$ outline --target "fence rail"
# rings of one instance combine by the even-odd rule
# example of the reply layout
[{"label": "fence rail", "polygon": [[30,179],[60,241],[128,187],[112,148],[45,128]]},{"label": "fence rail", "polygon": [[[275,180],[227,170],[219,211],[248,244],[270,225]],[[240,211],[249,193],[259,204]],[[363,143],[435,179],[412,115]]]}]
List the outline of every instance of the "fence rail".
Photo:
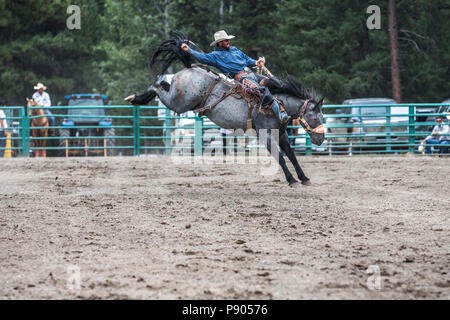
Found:
[{"label": "fence rail", "polygon": [[[48,151],[48,156],[132,155],[136,156],[152,154],[176,154],[183,155],[187,153],[198,155],[220,152],[236,152],[244,154],[253,148],[262,148],[253,135],[246,135],[243,131],[226,134],[205,117],[199,117],[192,113],[176,115],[164,106],[58,106],[48,107],[55,119],[55,125],[38,125],[31,123],[49,115],[34,113],[42,107],[9,106],[1,108],[5,111],[8,125],[9,136],[0,135],[0,156],[3,150],[9,151],[13,156],[29,157],[43,150]],[[288,126],[289,141],[296,153],[309,155],[370,154],[378,153],[382,154],[412,152],[417,153],[422,140],[431,134],[432,129],[437,123],[435,119],[439,114],[449,117],[450,104],[399,104],[395,105],[327,105],[323,107],[326,133],[326,138],[322,146],[313,145],[309,136],[302,127]],[[48,137],[38,137],[32,133],[40,129],[48,129]],[[437,152],[442,146],[435,145],[431,150]],[[92,114],[92,110],[99,109],[98,113]],[[46,141],[45,146],[36,143]],[[84,112],[85,108],[91,112]]]}]

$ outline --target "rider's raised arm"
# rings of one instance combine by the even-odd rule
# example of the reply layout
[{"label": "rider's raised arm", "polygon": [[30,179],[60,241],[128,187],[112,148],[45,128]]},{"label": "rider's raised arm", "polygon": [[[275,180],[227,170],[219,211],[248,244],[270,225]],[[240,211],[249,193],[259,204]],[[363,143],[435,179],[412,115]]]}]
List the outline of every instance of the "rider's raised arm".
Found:
[{"label": "rider's raised arm", "polygon": [[243,58],[244,58],[247,63],[247,66],[250,67],[256,66],[256,60],[251,58],[241,51],[241,54]]},{"label": "rider's raised arm", "polygon": [[189,48],[187,52],[193,56],[197,60],[201,63],[216,67],[217,65],[217,61],[216,57],[214,53],[201,53],[190,48]]}]

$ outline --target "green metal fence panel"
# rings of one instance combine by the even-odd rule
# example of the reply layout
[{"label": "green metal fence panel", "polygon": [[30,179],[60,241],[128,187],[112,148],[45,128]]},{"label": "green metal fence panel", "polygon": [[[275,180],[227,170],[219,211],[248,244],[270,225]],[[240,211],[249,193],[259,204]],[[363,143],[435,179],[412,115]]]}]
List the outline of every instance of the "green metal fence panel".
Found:
[{"label": "green metal fence panel", "polygon": [[[40,153],[42,150],[54,152],[53,156],[90,155],[113,155],[118,152],[133,155],[135,155],[136,145],[136,139],[135,132],[136,120],[133,111],[135,106],[100,106],[74,106],[28,107],[28,111],[23,120],[23,124],[29,131],[26,144],[32,153]],[[41,110],[46,109],[53,111],[52,115],[55,119],[55,125],[44,125],[40,126],[36,125],[31,126],[32,120],[49,116],[46,114],[33,115],[33,110]],[[83,114],[73,113],[85,109],[100,109],[105,110],[104,114]],[[32,136],[33,130],[48,129],[51,134],[46,137],[36,136]],[[39,146],[36,142],[45,140],[47,146]],[[74,118],[78,122],[73,122]]]},{"label": "green metal fence panel", "polygon": [[[7,131],[10,133],[9,141],[11,142],[9,147],[6,146],[8,138],[0,138],[1,141],[3,142],[0,146],[0,148],[6,152],[6,150],[10,150],[12,156],[22,156],[27,155],[28,151],[27,143],[28,137],[28,130],[26,120],[25,110],[23,106],[0,106],[0,108],[4,111],[6,118],[4,119],[7,123],[8,127]],[[6,144],[3,148],[1,145]]]},{"label": "green metal fence panel", "polygon": [[[415,106],[432,106],[439,107],[443,104],[404,104],[402,105],[342,106],[343,105],[324,106],[325,121],[335,118],[354,118],[355,115],[326,113],[338,108],[384,108],[384,113],[374,113],[366,115],[358,115],[358,118],[385,118],[381,123],[345,123],[325,124],[325,129],[343,129],[346,133],[334,133],[327,130],[326,139],[323,146],[312,145],[309,135],[300,127],[288,126],[288,129],[299,129],[298,135],[290,134],[289,138],[292,146],[296,153],[309,155],[372,154],[376,153],[383,154],[406,152],[416,152],[418,144],[417,140],[430,132],[423,131],[419,133],[414,132],[417,126],[432,126],[435,122],[419,123],[415,121],[417,115],[425,115],[415,113]],[[138,108],[140,116],[138,152],[165,154],[167,155],[189,153],[195,155],[201,155],[208,149],[220,147],[227,150],[236,148],[235,142],[223,144],[223,137],[218,131],[219,127],[211,123],[206,124],[207,119],[203,117],[179,115],[173,114],[169,109],[159,106],[144,106]],[[250,141],[254,141],[254,137],[242,135],[236,137],[232,135],[226,136],[225,141],[234,140],[239,140],[238,145],[244,144],[244,150],[248,147]],[[404,113],[393,114],[390,109],[394,106],[406,108]],[[399,123],[395,120],[401,117],[406,117],[406,122]],[[141,111],[152,111],[151,115],[142,116]],[[147,119],[153,119],[151,125],[141,123]],[[345,141],[333,141],[333,139],[345,139]],[[145,141],[153,141],[149,146]],[[430,117],[439,113],[431,113]],[[181,124],[182,120],[189,124]],[[255,147],[262,148],[261,144]],[[150,130],[154,134],[149,134]]]},{"label": "green metal fence panel", "polygon": [[22,146],[22,154],[20,154],[24,157],[28,157],[30,153],[30,135],[29,122],[28,113],[26,112],[24,108],[23,108],[21,112],[21,126],[22,130],[21,131],[22,143],[21,148]]},{"label": "green metal fence panel", "polygon": [[140,131],[139,127],[140,121],[140,116],[138,108],[137,107],[133,107],[133,119],[134,137],[135,137],[133,141],[133,155],[136,156],[140,156],[140,148],[138,147],[140,144]]},{"label": "green metal fence panel", "polygon": [[[44,128],[52,129],[56,135],[47,137],[47,147],[37,147],[32,143],[39,139],[30,136],[30,121],[47,115],[29,115],[28,112],[41,107],[30,107],[27,112],[23,106],[5,108],[8,112],[8,118],[15,133],[11,139],[15,142],[12,147],[19,156],[29,156],[31,152],[42,149],[51,151],[87,155],[94,151],[104,155],[112,150],[124,155],[142,156],[151,154],[172,155],[201,155],[224,151],[245,154],[254,148],[264,148],[253,136],[240,132],[222,135],[220,128],[206,118],[192,113],[178,115],[163,106],[77,106],[73,107],[61,106],[48,107],[55,113],[56,125],[52,127],[33,127],[33,129]],[[448,116],[450,104],[399,104],[397,105],[327,105],[323,107],[326,133],[323,145],[318,147],[311,143],[310,136],[300,127],[288,126],[290,144],[297,154],[314,155],[338,155],[416,153],[422,139],[431,134],[431,130],[436,123],[434,117],[441,114]],[[85,134],[84,132],[94,132],[106,128],[98,124],[80,123],[69,127],[64,121],[70,108],[82,110],[84,108],[101,108],[107,110],[106,116],[76,114],[70,116],[85,119],[111,119],[112,125],[108,127],[116,130],[114,135]],[[78,135],[60,136],[61,130],[70,130],[77,131]],[[435,112],[421,113],[418,107],[435,107]],[[105,143],[113,139],[117,143],[113,145]],[[340,109],[350,111],[339,113],[335,111]],[[298,134],[291,131],[298,129]],[[83,142],[77,144],[73,141]]]},{"label": "green metal fence panel", "polygon": [[200,117],[196,117],[195,120],[195,133],[194,148],[194,152],[196,156],[200,156],[203,155],[203,121]]},{"label": "green metal fence panel", "polygon": [[414,112],[415,114],[415,110],[414,106],[408,106],[409,110],[408,124],[409,126],[408,127],[409,139],[408,137],[409,143],[409,152],[414,152],[415,146],[415,117]]},{"label": "green metal fence panel", "polygon": [[[407,152],[417,152],[417,148],[420,144],[421,139],[430,134],[432,126],[436,125],[435,119],[425,122],[420,118],[433,117],[440,114],[448,115],[448,111],[449,104],[394,104],[392,105],[347,105],[343,106],[339,105],[332,105],[324,106],[325,118],[326,122],[325,127],[327,131],[326,135],[327,147],[330,154],[365,154],[378,153],[383,154]],[[424,113],[419,111],[421,107],[431,107],[435,108],[435,112]],[[353,111],[344,113],[334,113],[335,109],[349,109]],[[379,110],[382,106],[385,108],[385,112],[380,114]],[[372,108],[377,108],[375,112],[366,112]],[[363,117],[367,121],[360,121]],[[355,108],[360,110],[355,113]],[[363,115],[361,110],[366,110]],[[437,112],[438,108],[443,110]],[[401,110],[401,112],[391,112]]]}]

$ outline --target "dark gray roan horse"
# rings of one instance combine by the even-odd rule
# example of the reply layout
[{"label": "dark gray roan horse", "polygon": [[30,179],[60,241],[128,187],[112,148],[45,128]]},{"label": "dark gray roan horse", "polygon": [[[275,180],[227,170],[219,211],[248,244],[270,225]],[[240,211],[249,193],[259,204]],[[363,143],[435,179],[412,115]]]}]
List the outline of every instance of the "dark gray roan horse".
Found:
[{"label": "dark gray roan horse", "polygon": [[[233,94],[216,103],[233,87],[233,83],[219,78],[217,74],[192,65],[192,61],[189,55],[180,49],[181,43],[188,40],[177,35],[161,45],[152,57],[151,64],[153,70],[159,61],[163,61],[164,65],[160,70],[160,74],[165,73],[169,65],[178,60],[182,61],[186,68],[176,73],[170,83],[165,75],[159,75],[157,79],[144,94],[130,96],[124,99],[133,105],[143,105],[148,103],[156,96],[170,109],[179,114],[205,106],[203,114],[220,127],[228,129],[239,129],[246,130],[249,111],[248,103],[243,99],[239,99]],[[300,118],[300,122],[311,138],[312,144],[321,145],[324,140],[322,105],[324,99],[319,100],[299,82],[290,76],[285,80],[270,78],[267,85],[274,96],[283,101],[287,113],[294,118]],[[280,149],[285,153],[294,166],[298,177],[304,185],[310,185],[310,181],[301,168],[294,153],[289,144],[285,128],[281,129],[279,133],[279,142],[275,139],[270,129],[279,129],[279,121],[272,115],[261,114],[255,107],[251,113],[253,130],[254,128],[260,137],[260,131],[264,129],[266,139],[262,139],[268,150],[274,157],[282,168],[289,185],[292,186],[297,182],[288,169],[285,161],[279,150]],[[270,146],[279,146],[273,153]],[[159,55],[164,55],[163,60],[158,60]],[[213,106],[210,110],[207,106]]]}]

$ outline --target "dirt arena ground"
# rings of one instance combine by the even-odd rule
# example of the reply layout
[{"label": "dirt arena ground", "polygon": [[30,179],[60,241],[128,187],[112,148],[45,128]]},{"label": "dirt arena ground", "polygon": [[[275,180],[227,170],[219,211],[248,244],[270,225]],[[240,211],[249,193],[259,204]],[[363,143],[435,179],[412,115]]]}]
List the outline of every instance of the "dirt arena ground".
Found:
[{"label": "dirt arena ground", "polygon": [[168,157],[114,158],[91,158],[5,159],[0,161],[0,299],[7,299],[259,299],[450,299],[450,243],[449,158],[399,157],[298,157],[313,185],[309,187],[288,188],[280,169],[275,175],[262,175],[260,166],[252,164],[179,164]]}]

